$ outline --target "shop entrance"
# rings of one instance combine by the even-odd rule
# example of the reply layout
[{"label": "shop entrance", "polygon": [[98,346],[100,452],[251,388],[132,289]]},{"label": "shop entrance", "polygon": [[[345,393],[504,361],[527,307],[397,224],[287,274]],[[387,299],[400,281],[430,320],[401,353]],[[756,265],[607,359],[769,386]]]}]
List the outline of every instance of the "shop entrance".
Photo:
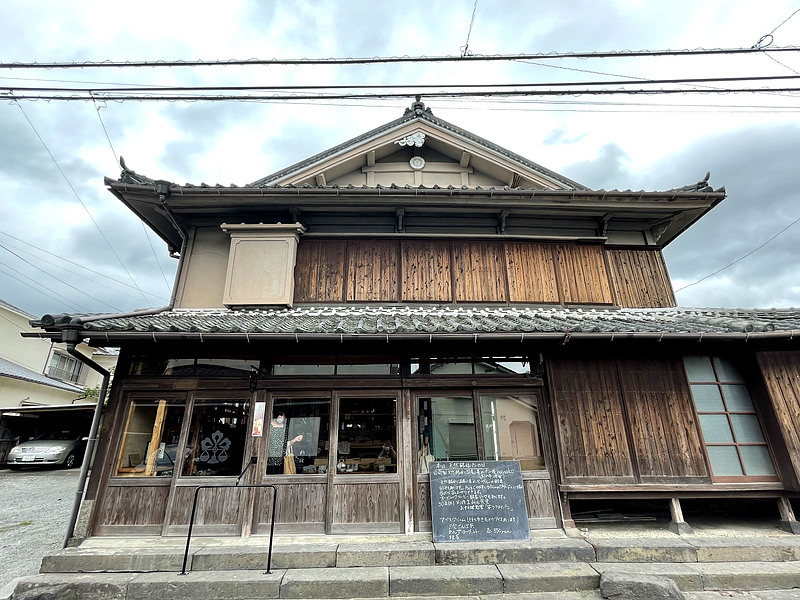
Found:
[{"label": "shop entrance", "polygon": [[558,515],[550,466],[552,462],[549,444],[543,442],[547,434],[546,421],[540,411],[540,392],[536,390],[521,391],[472,389],[466,390],[416,391],[413,396],[416,429],[415,438],[417,460],[415,466],[415,519],[417,530],[426,531],[431,530],[429,468],[432,461],[475,461],[512,460],[519,461],[523,476],[530,528],[536,529],[561,527],[561,520]]},{"label": "shop entrance", "polygon": [[[403,441],[400,432],[400,395],[397,391],[347,391],[264,393],[264,429],[257,451],[260,482],[277,485],[276,532],[346,533],[359,532],[403,532],[402,494],[400,473],[403,465],[402,453],[397,452]],[[258,490],[256,494],[253,533],[268,533],[271,510],[271,493]]]}]

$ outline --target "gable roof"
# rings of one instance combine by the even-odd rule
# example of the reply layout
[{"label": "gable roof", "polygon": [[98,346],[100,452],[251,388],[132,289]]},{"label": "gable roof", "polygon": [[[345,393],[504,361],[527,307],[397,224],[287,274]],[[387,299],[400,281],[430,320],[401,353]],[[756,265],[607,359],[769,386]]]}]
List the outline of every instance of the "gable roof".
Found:
[{"label": "gable roof", "polygon": [[[247,187],[258,187],[296,183],[309,173],[345,154],[349,151],[362,154],[380,147],[392,146],[396,140],[413,133],[423,125],[428,135],[439,133],[451,142],[455,141],[460,142],[459,151],[481,152],[490,157],[501,160],[510,168],[514,168],[524,178],[538,182],[546,189],[589,190],[587,187],[449,122],[434,116],[431,110],[424,105],[417,95],[417,100],[406,110],[403,116],[271,174],[250,183]],[[391,139],[385,139],[391,133]]]}]

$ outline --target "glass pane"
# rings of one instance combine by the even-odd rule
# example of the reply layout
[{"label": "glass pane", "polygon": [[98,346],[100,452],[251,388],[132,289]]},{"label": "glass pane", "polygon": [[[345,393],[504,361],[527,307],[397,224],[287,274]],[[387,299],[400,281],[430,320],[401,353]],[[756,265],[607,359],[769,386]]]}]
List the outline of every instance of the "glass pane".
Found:
[{"label": "glass pane", "polygon": [[712,382],[716,381],[709,357],[703,356],[684,356],[684,363],[687,375],[690,382]]},{"label": "glass pane", "polygon": [[477,460],[478,456],[473,411],[473,402],[471,397],[431,397],[418,399],[418,423],[420,438],[419,448],[424,450],[426,445],[434,460]]},{"label": "glass pane", "polygon": [[182,471],[183,476],[238,476],[242,469],[244,452],[248,433],[247,429],[250,402],[245,399],[235,400],[196,399],[192,412]]},{"label": "glass pane", "polygon": [[706,444],[715,443],[730,443],[734,442],[727,416],[725,415],[717,415],[701,414],[699,417],[702,433]]},{"label": "glass pane", "polygon": [[722,392],[724,396],[728,411],[733,412],[756,412],[746,386],[742,385],[722,385]]},{"label": "glass pane", "polygon": [[696,409],[699,412],[724,412],[725,410],[720,393],[719,388],[716,384],[711,385],[697,384],[693,384],[690,386]]},{"label": "glass pane", "polygon": [[260,363],[259,360],[251,360],[203,358],[198,358],[196,366],[196,376],[235,376],[239,377],[249,374],[253,368],[258,369]]},{"label": "glass pane", "polygon": [[116,476],[172,476],[175,463],[185,408],[184,399],[148,399],[132,401],[123,435],[115,472]]},{"label": "glass pane", "polygon": [[544,470],[544,460],[541,448],[538,420],[538,414],[533,396],[499,395],[497,396],[481,396],[481,407],[485,456],[485,460],[518,460],[522,470]]},{"label": "glass pane", "polygon": [[273,367],[273,375],[333,375],[335,368],[333,364],[275,364]]},{"label": "glass pane", "polygon": [[472,375],[473,372],[471,363],[439,362],[431,361],[430,366],[430,374],[443,375],[466,374]]},{"label": "glass pane", "polygon": [[336,371],[338,375],[385,375],[387,376],[399,374],[399,364],[339,364]]},{"label": "glass pane", "polygon": [[765,441],[757,415],[741,414],[732,414],[730,417],[737,443],[764,443]]},{"label": "glass pane", "polygon": [[717,373],[718,380],[721,382],[725,382],[744,383],[744,379],[738,369],[727,359],[718,357],[714,357],[714,363]]},{"label": "glass pane", "polygon": [[276,398],[273,403],[273,416],[270,422],[268,441],[267,475],[272,475],[301,473],[306,474],[327,473],[328,465],[330,400],[326,398]]},{"label": "glass pane", "polygon": [[709,446],[707,449],[712,471],[715,476],[739,476],[743,475],[741,466],[735,446]]},{"label": "glass pane", "polygon": [[396,402],[394,398],[341,398],[339,408],[339,433],[336,457],[336,473],[397,473],[396,430]]},{"label": "glass pane", "polygon": [[747,475],[750,476],[772,476],[776,475],[773,465],[767,446],[740,446],[740,451]]}]

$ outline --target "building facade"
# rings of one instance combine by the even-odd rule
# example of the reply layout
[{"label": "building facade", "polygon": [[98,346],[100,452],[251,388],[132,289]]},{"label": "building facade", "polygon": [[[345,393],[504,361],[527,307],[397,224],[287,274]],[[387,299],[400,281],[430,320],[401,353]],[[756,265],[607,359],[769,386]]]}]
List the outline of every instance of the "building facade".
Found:
[{"label": "building facade", "polygon": [[[754,497],[775,499],[786,528],[796,527],[791,503],[800,490],[800,357],[793,331],[800,328],[798,310],[677,309],[661,249],[726,196],[703,182],[659,192],[592,190],[440,119],[418,100],[398,119],[246,186],[180,185],[143,176],[125,167],[119,179],[106,179],[107,188],[158,233],[181,259],[172,304],[162,309],[102,317],[46,315],[35,323],[52,339],[82,339],[122,349],[102,436],[85,503],[92,535],[185,535],[196,486],[231,484],[244,471],[243,481],[277,485],[276,531],[297,533],[412,532],[431,530],[428,465],[435,460],[517,460],[522,472],[531,529],[574,527],[571,510],[576,501],[605,498],[657,499],[670,506],[674,526],[682,527],[681,498]],[[202,492],[195,531],[208,535],[248,535],[268,532],[272,496],[265,490],[222,487]]]}]

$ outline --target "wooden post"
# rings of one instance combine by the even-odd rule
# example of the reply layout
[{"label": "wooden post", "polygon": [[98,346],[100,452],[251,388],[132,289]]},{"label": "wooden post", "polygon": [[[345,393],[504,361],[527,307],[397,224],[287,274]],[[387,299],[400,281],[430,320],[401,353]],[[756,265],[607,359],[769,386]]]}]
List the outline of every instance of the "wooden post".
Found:
[{"label": "wooden post", "polygon": [[669,499],[671,518],[669,525],[669,530],[679,535],[695,533],[693,530],[684,520],[680,501],[676,496]]},{"label": "wooden post", "polygon": [[779,528],[794,534],[800,534],[800,523],[796,520],[794,512],[789,499],[785,496],[778,497],[778,506],[781,520],[779,524]]},{"label": "wooden post", "polygon": [[158,406],[149,447],[145,470],[145,476],[150,476],[154,475],[157,464],[157,459],[159,447],[163,429],[163,425],[167,404],[166,400],[160,400]]}]

